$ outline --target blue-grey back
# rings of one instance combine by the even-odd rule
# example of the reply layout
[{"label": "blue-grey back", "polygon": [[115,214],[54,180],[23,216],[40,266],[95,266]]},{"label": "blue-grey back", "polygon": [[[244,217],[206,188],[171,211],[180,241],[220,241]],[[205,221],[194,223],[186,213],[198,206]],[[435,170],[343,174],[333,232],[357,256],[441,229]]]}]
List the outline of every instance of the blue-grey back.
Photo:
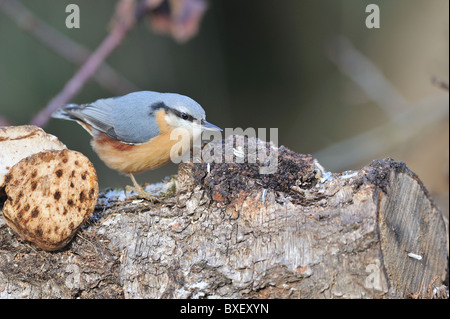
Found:
[{"label": "blue-grey back", "polygon": [[117,136],[123,141],[134,143],[143,143],[148,141],[154,137],[158,136],[160,133],[156,120],[154,116],[152,106],[160,100],[161,93],[146,91],[142,91],[129,94],[121,97],[111,98],[95,101],[93,105],[102,109],[108,109],[103,106],[107,104],[111,105],[111,111],[110,115],[111,123]]},{"label": "blue-grey back", "polygon": [[173,93],[163,93],[148,91],[132,92],[124,96],[101,99],[91,103],[78,106],[73,104],[65,106],[55,117],[78,120],[88,123],[93,129],[105,133],[112,138],[129,143],[137,144],[146,142],[160,134],[160,132],[154,114],[159,109],[154,108],[162,103],[170,108],[176,109],[181,112],[187,112],[197,119],[205,119],[205,113],[202,107],[196,102],[189,97]]}]

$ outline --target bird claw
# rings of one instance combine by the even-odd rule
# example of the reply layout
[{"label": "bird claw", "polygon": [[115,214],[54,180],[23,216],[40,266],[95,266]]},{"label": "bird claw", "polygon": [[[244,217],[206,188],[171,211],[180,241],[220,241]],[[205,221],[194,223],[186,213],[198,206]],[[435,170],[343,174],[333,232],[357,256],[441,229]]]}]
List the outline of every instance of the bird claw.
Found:
[{"label": "bird claw", "polygon": [[140,199],[145,199],[150,201],[153,202],[157,201],[157,197],[154,195],[145,191],[141,186],[131,186],[127,185],[126,188],[126,192],[130,192],[133,191],[137,193],[137,197]]}]

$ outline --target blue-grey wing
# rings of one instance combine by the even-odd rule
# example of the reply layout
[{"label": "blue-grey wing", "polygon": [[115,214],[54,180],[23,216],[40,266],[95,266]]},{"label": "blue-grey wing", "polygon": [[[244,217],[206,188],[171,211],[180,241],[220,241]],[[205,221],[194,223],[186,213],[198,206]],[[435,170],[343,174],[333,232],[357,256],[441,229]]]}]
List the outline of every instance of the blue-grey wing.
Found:
[{"label": "blue-grey wing", "polygon": [[[148,91],[143,91],[129,94],[125,96],[101,99],[89,104],[81,105],[66,105],[55,117],[65,117],[66,119],[79,120],[88,124],[94,129],[106,134],[111,138],[128,143],[135,144],[144,143],[161,134],[154,116],[152,106],[159,101],[160,93]],[[61,116],[61,113],[65,114],[68,116]]]}]

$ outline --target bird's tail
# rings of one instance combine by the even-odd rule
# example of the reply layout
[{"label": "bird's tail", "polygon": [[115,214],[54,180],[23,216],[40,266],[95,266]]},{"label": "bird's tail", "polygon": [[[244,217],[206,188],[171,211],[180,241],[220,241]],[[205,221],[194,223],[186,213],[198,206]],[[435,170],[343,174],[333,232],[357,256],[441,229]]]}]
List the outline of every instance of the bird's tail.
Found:
[{"label": "bird's tail", "polygon": [[79,119],[75,117],[66,111],[79,107],[79,105],[75,104],[68,104],[63,106],[53,113],[52,113],[51,117],[54,118],[69,120],[77,120]]},{"label": "bird's tail", "polygon": [[77,112],[76,111],[81,109],[85,106],[83,105],[72,104],[68,104],[63,106],[52,114],[51,117],[59,119],[70,120],[75,121],[83,127],[90,135],[94,136],[94,132],[96,132],[97,131],[93,129],[91,125],[85,122],[84,121],[81,117],[77,116]]}]

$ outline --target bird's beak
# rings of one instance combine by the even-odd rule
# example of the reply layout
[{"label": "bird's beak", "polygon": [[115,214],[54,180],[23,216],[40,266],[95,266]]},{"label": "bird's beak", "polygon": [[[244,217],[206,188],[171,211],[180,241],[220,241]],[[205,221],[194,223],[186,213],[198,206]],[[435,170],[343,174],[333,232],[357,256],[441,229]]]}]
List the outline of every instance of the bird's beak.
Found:
[{"label": "bird's beak", "polygon": [[201,126],[203,130],[214,131],[222,131],[222,129],[206,121],[207,120],[202,120],[201,122]]}]

